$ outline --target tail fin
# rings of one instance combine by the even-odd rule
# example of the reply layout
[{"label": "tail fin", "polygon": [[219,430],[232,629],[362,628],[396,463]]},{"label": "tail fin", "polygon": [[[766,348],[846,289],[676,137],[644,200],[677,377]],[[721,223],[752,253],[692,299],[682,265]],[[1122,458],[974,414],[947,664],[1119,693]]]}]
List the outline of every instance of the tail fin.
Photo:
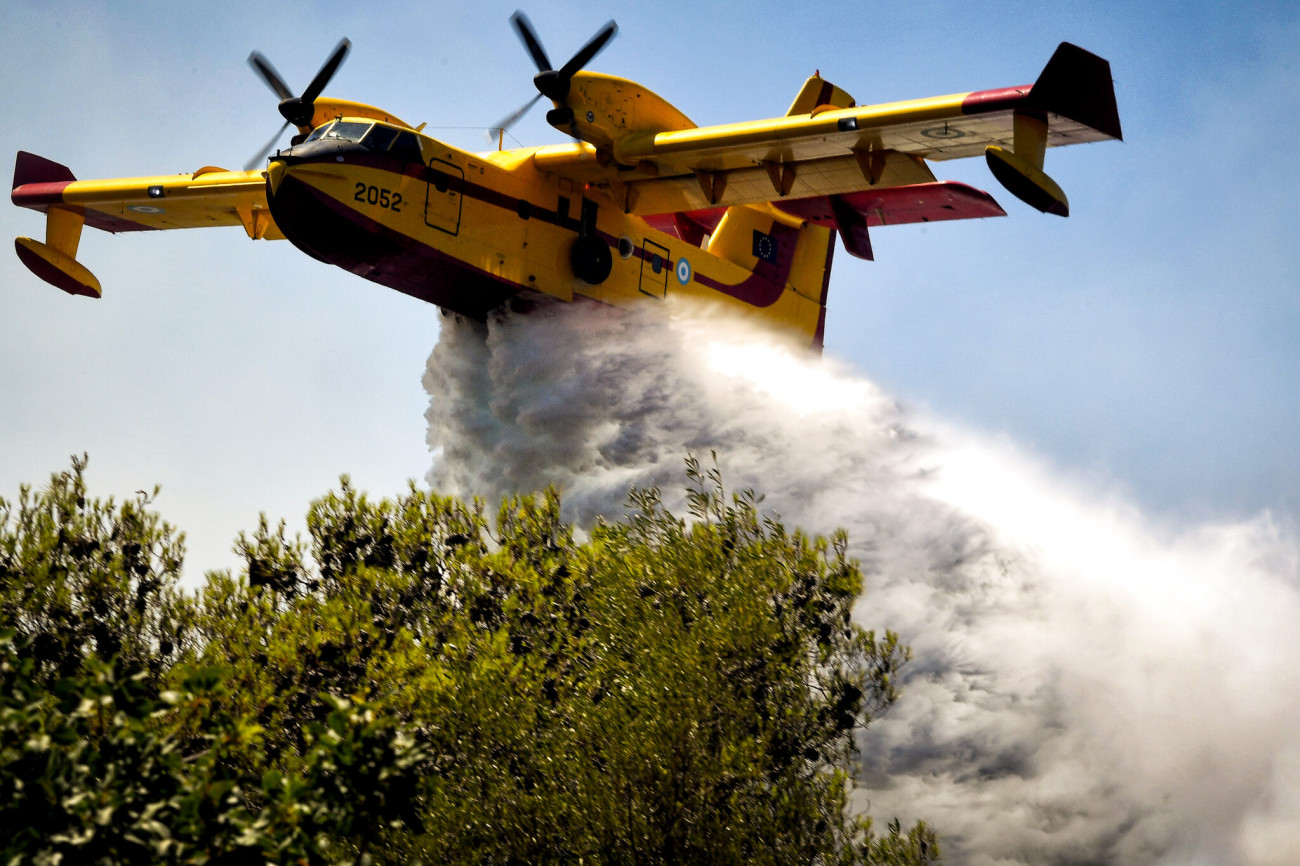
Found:
[{"label": "tail fin", "polygon": [[[809,223],[801,231],[790,273],[790,283],[795,291],[817,301],[820,308],[816,327],[813,337],[813,345],[818,352],[823,348],[825,309],[836,236],[836,231]],[[787,112],[787,116],[803,113],[816,113],[820,110],[855,107],[856,103],[853,96],[821,77],[819,70],[806,82]],[[863,224],[861,234],[866,238],[866,228]]]},{"label": "tail fin", "polygon": [[807,334],[813,347],[821,351],[825,317],[825,307],[835,239],[833,230],[790,216],[768,205],[743,205],[729,207],[710,238],[707,251],[751,271],[762,287],[747,294],[743,299],[757,306],[769,306],[788,291],[798,295],[799,320],[786,323]]}]

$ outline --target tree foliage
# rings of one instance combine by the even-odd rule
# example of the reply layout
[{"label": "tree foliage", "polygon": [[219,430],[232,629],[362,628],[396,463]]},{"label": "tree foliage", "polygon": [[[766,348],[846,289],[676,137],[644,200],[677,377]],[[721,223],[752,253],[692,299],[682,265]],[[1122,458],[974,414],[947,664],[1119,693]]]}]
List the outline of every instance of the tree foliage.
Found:
[{"label": "tree foliage", "polygon": [[849,616],[863,585],[843,534],[812,538],[763,514],[749,491],[728,497],[718,474],[687,461],[689,515],[670,514],[653,490],[632,492],[628,518],[596,527],[582,540],[561,519],[558,493],[509,499],[490,521],[483,507],[411,488],[395,499],[372,500],[347,481],[310,505],[306,544],[265,520],[235,542],[243,573],[211,572],[196,593],[178,588],[183,538],[152,512],[145,494],[119,505],[86,496],[83,457],[39,494],[23,487],[16,506],[0,502],[0,826],[22,828],[0,847],[3,862],[599,862],[926,863],[938,858],[934,836],[923,824],[904,831],[895,820],[882,835],[849,809],[855,733],[897,698],[895,679],[908,654],[895,635],[866,633]]},{"label": "tree foliage", "polygon": [[152,497],[140,490],[135,498],[121,503],[88,498],[84,477],[86,457],[72,459],[72,470],[55,474],[47,490],[35,495],[29,486],[21,487],[17,507],[0,497],[0,619],[28,640],[34,676],[47,683],[75,672],[89,654],[104,659],[117,657],[158,674],[172,663],[179,647],[175,587],[179,578],[183,556],[183,536],[148,508]]}]

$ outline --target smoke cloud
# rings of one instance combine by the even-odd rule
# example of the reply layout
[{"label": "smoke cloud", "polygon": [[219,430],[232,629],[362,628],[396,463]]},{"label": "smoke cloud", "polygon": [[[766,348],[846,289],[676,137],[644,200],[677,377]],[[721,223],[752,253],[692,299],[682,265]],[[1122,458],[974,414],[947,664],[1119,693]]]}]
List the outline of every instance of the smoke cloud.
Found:
[{"label": "smoke cloud", "polygon": [[726,483],[766,494],[765,508],[812,532],[844,527],[868,578],[858,617],[866,628],[894,628],[914,649],[899,703],[862,736],[861,804],[879,819],[927,820],[942,836],[948,862],[979,864],[1288,864],[1300,862],[1300,548],[1265,515],[1251,521],[1174,530],[1154,524],[1133,506],[1059,478],[1014,446],[908,415],[874,384],[828,358],[817,360],[698,311],[669,320],[589,309],[566,308],[478,325],[448,318],[428,363],[430,484],[439,491],[493,499],[554,484],[563,490],[569,518],[586,525],[600,515],[619,517],[629,487],[659,487],[668,505],[681,505],[684,456],[715,453]]}]

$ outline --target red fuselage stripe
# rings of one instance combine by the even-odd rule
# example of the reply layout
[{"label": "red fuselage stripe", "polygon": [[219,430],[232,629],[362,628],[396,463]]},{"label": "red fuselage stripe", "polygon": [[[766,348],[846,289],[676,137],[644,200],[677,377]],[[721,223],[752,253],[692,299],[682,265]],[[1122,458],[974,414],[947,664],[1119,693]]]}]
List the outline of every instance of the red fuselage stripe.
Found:
[{"label": "red fuselage stripe", "polygon": [[[751,275],[738,284],[728,284],[694,272],[691,280],[701,285],[760,308],[770,306],[781,297],[793,257],[798,232],[777,223],[770,233],[778,240],[779,257],[776,263],[759,261]],[[464,179],[461,183],[462,196],[502,209],[517,219],[521,200],[490,187]],[[530,217],[578,233],[581,227],[581,220],[523,199],[528,205]],[[382,225],[331,199],[329,207],[337,213],[371,233]],[[349,155],[349,162],[391,171],[395,168],[393,160],[379,156]],[[413,238],[403,236],[407,243],[420,245],[451,261],[457,261],[459,267],[499,282],[498,278],[456,260]],[[438,170],[411,164],[396,172],[433,181]],[[638,245],[634,249],[634,255],[644,261],[651,260],[655,254]],[[617,248],[618,238],[600,230],[597,235],[613,248]],[[667,258],[662,266],[674,271],[678,262]],[[580,212],[581,197],[571,203],[573,209]],[[528,288],[509,283],[514,289]],[[701,249],[701,255],[711,255]]]}]

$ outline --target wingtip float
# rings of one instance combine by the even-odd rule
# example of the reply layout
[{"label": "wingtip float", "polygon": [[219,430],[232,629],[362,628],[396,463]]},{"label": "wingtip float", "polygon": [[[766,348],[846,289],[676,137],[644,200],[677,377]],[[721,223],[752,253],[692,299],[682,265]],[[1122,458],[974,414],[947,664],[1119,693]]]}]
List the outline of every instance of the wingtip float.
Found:
[{"label": "wingtip float", "polygon": [[[312,256],[452,312],[480,319],[506,303],[585,300],[625,307],[685,294],[718,301],[820,348],[830,268],[837,234],[851,256],[873,258],[870,227],[1005,215],[986,192],[934,178],[931,162],[984,155],[994,177],[1018,198],[1042,212],[1069,215],[1067,196],[1044,171],[1045,152],[1056,146],[1122,138],[1108,62],[1063,42],[1033,85],[865,106],[816,74],[805,83],[784,117],[700,128],[668,102],[635,82],[582,69],[618,32],[611,20],[559,68],[554,68],[529,20],[518,12],[510,21],[537,66],[535,98],[499,124],[504,129],[544,97],[552,102],[547,120],[574,143],[475,154],[457,149],[372,106],[320,96],[351,44],[341,41],[304,92],[296,97],[267,60],[254,52],[249,62],[280,100],[280,114],[297,130],[290,147],[275,151],[265,171],[228,171],[209,166],[181,175],[81,182],[59,163],[21,151],[15,166],[12,202],[46,214],[46,240],[17,239],[19,259],[40,278],[72,294],[100,297],[100,282],[75,258],[83,225],[114,232],[238,224],[252,239],[287,239]],[[279,134],[254,162],[274,150]]]}]

